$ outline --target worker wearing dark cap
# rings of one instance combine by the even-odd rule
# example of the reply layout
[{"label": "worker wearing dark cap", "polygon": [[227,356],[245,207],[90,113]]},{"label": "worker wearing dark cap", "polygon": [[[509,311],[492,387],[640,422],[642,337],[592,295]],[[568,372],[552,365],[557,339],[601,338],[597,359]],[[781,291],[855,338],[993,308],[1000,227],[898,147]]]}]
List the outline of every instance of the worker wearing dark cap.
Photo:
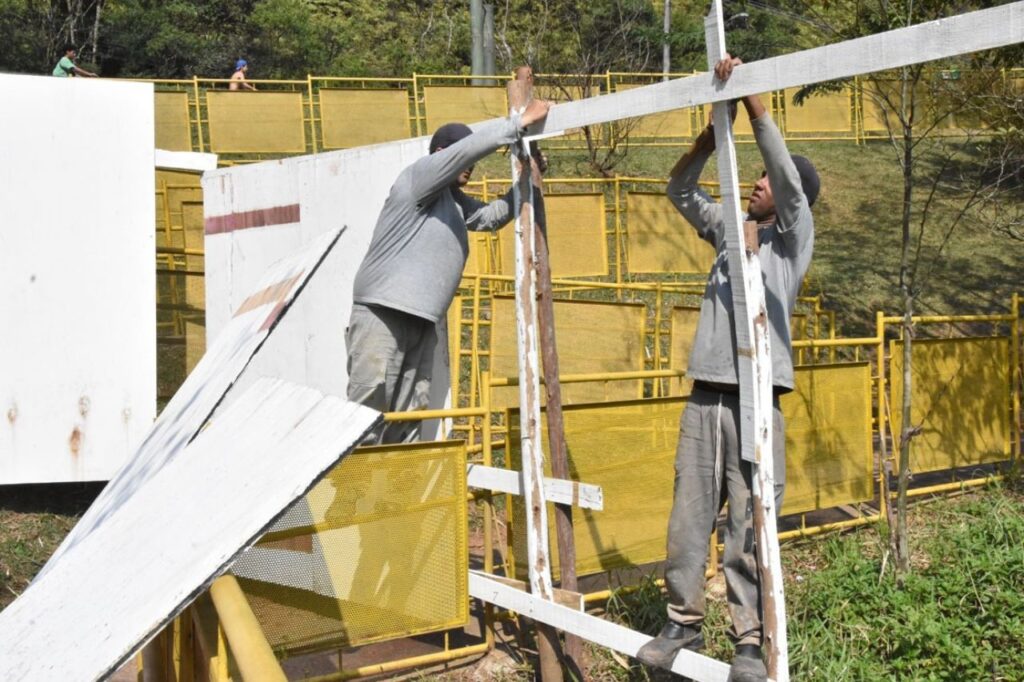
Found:
[{"label": "worker wearing dark cap", "polygon": [[[349,381],[348,399],[384,412],[424,409],[428,403],[433,357],[437,341],[436,324],[444,318],[458,288],[469,250],[467,231],[496,231],[513,218],[512,192],[487,204],[468,196],[462,188],[469,182],[475,163],[505,145],[515,142],[528,126],[546,117],[550,103],[534,99],[522,113],[484,125],[475,132],[462,123],[451,123],[441,126],[430,139],[428,154],[402,171],[393,185],[376,224],[369,249],[355,277],[352,312],[346,337]],[[384,444],[418,439],[419,422],[397,422],[375,436]],[[543,210],[542,201],[536,201],[538,214]]]},{"label": "worker wearing dark cap", "polygon": [[[699,321],[686,373],[694,385],[682,417],[675,466],[674,502],[669,521],[665,577],[668,594],[668,621],[659,636],[643,647],[638,655],[642,662],[669,668],[680,648],[699,651],[704,646],[705,583],[708,543],[723,503],[729,501],[723,562],[736,654],[730,671],[729,682],[762,682],[768,678],[762,658],[762,623],[751,488],[751,464],[741,458],[739,379],[730,275],[739,277],[739,268],[729,267],[722,207],[698,188],[700,174],[716,145],[712,126],[707,127],[673,169],[666,193],[678,211],[717,252],[703,296]],[[805,158],[789,154],[782,136],[757,95],[743,100],[765,167],[748,200],[747,217],[758,224],[759,257],[764,283],[769,326],[774,392],[772,442],[773,446],[776,510],[781,508],[785,477],[784,424],[777,397],[794,389],[790,318],[813,252],[814,226],[811,210],[821,186],[813,165]],[[725,81],[741,60],[729,58],[716,65],[716,77]]]}]

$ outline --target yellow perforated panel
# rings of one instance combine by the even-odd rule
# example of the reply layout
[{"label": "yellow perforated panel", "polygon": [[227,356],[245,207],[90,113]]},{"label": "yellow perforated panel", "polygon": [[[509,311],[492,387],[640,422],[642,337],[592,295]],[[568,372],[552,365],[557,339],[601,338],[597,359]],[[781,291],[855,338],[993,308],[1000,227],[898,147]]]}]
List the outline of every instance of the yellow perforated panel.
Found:
[{"label": "yellow perforated panel", "polygon": [[[679,306],[672,309],[670,319],[670,341],[669,364],[670,368],[685,371],[687,368],[693,340],[696,332],[700,311],[699,307],[685,306]],[[673,394],[688,394],[692,385],[692,381],[683,377],[673,381]]]},{"label": "yellow perforated panel", "polygon": [[[692,133],[691,119],[692,113],[691,109],[687,108],[647,116],[635,119],[629,131],[630,137],[647,138],[689,137]],[[616,91],[625,91],[641,87],[640,84],[620,84],[616,85]]]},{"label": "yellow perforated panel", "polygon": [[[665,559],[666,532],[672,501],[675,457],[680,417],[686,401],[681,397],[599,405],[582,405],[564,408],[564,419],[571,478],[602,486],[604,502],[603,511],[573,509],[578,575],[584,575]],[[526,550],[521,497],[513,498],[513,544],[517,575],[526,576]],[[512,468],[520,468],[519,411],[511,410],[508,415]],[[553,506],[548,506],[553,574],[558,572],[557,544],[555,540]],[[547,443],[546,418],[543,438]]]},{"label": "yellow perforated panel", "polygon": [[504,87],[468,86],[464,87],[428,86],[423,89],[427,131],[428,136],[440,126],[450,122],[472,123],[488,119],[507,116],[509,111]]},{"label": "yellow perforated panel", "polygon": [[[1009,458],[1011,434],[1010,405],[1009,340],[1004,337],[924,339],[913,342],[912,387],[912,422],[922,430],[912,441],[911,468],[914,472],[934,471],[1003,460]],[[894,435],[901,432],[901,408],[903,396],[903,344],[894,340],[890,345],[890,377],[891,395],[890,410]]]},{"label": "yellow perforated panel", "polygon": [[302,92],[265,92],[231,91],[219,92],[209,91],[206,96],[210,150],[219,153],[290,153],[306,151],[306,142]]},{"label": "yellow perforated panel", "polygon": [[[491,274],[493,268],[492,243],[494,239],[492,234],[484,232],[468,232],[469,252],[464,269],[464,275]],[[514,232],[511,228],[502,231]]]},{"label": "yellow perforated panel", "polygon": [[[544,197],[545,210],[548,228],[548,241],[552,274],[554,278],[603,275],[608,274],[608,253],[605,224],[604,195],[599,193],[549,195]],[[515,230],[510,227],[499,232],[502,274],[515,274]]]},{"label": "yellow perforated panel", "polygon": [[[185,249],[202,251],[204,247],[204,215],[202,202],[186,201],[181,203],[184,243]],[[189,305],[201,309],[205,309],[205,280],[203,276],[188,275],[186,279],[186,301]],[[204,255],[185,255],[187,271],[202,273],[204,268]]]},{"label": "yellow perforated panel", "polygon": [[784,91],[786,111],[786,133],[853,133],[851,98],[849,91],[816,95],[805,100],[802,105],[795,105],[792,98],[799,88],[792,88]]},{"label": "yellow perforated panel", "polygon": [[320,89],[319,96],[323,144],[326,149],[347,148],[373,144],[408,138],[410,134],[409,113],[409,95],[406,90]]},{"label": "yellow perforated panel", "polygon": [[[634,371],[643,370],[645,306],[641,304],[555,300],[556,340],[561,374]],[[491,313],[490,370],[492,378],[518,376],[518,358],[514,299],[509,297],[493,297]],[[637,398],[641,396],[643,382],[639,380],[561,384],[563,400],[566,404]],[[518,386],[493,389],[492,406],[496,409],[519,404]]]},{"label": "yellow perforated panel", "polygon": [[351,646],[461,626],[468,619],[467,557],[466,450],[462,441],[362,448],[345,459],[288,512],[235,569],[271,646],[287,652],[326,646]]},{"label": "yellow perforated panel", "polygon": [[627,246],[626,257],[628,271],[632,273],[705,273],[709,271],[714,258],[714,249],[697,235],[696,230],[682,217],[664,194],[631,192],[627,194],[626,215]]},{"label": "yellow perforated panel", "polygon": [[871,369],[867,362],[795,368],[795,390],[779,399],[786,422],[786,449],[787,465],[786,488],[782,514],[792,514],[873,499],[873,472],[871,390]]},{"label": "yellow perforated panel", "polygon": [[184,92],[156,92],[154,103],[155,131],[155,143],[157,148],[172,151],[192,151],[192,138],[189,113],[188,93]]}]

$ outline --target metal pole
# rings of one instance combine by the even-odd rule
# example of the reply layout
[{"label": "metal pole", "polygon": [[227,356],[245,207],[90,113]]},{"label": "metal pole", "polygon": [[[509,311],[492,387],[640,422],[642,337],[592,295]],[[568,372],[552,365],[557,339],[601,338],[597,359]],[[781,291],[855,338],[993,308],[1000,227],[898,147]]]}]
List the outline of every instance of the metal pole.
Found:
[{"label": "metal pole", "polygon": [[[483,5],[483,73],[490,76],[495,75],[496,71],[495,53],[494,6],[491,2]],[[484,79],[484,84],[492,86],[495,85],[495,81],[491,79]]]},{"label": "metal pole", "polygon": [[[471,57],[471,73],[475,76],[483,74],[485,69],[484,62],[483,28],[484,20],[483,0],[470,0],[470,17],[472,42]],[[483,85],[483,79],[473,78],[472,85]]]},{"label": "metal pole", "polygon": [[671,50],[669,40],[671,29],[671,0],[664,0],[663,29],[663,81],[669,80],[669,75],[671,71]]}]

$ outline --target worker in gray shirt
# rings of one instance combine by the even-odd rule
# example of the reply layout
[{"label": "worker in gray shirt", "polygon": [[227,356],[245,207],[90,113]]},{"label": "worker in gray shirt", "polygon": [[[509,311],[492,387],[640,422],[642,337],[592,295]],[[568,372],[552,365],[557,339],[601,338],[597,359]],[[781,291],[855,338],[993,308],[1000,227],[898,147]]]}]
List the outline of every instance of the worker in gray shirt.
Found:
[{"label": "worker in gray shirt", "polygon": [[[367,253],[354,279],[354,304],[346,336],[349,382],[348,399],[384,412],[424,409],[428,403],[432,364],[437,341],[436,325],[444,318],[458,288],[469,250],[467,231],[497,230],[513,218],[512,192],[487,204],[466,195],[462,189],[469,182],[475,163],[505,145],[515,142],[527,126],[543,119],[551,106],[547,101],[533,100],[522,113],[490,123],[474,132],[464,124],[452,123],[439,127],[430,140],[429,154],[400,172],[379,215]],[[419,438],[419,422],[397,422],[374,436],[384,443],[406,442]],[[543,212],[542,200],[537,202],[536,211]]]},{"label": "worker in gray shirt", "polygon": [[[639,651],[641,662],[669,668],[681,647],[698,652],[704,647],[702,625],[705,614],[705,575],[709,540],[723,502],[729,501],[723,562],[736,654],[728,677],[731,682],[760,682],[767,679],[761,651],[762,624],[751,489],[751,464],[741,459],[739,381],[731,283],[722,208],[697,187],[700,174],[716,145],[712,126],[707,127],[673,169],[666,193],[678,210],[717,252],[703,296],[700,315],[687,372],[695,384],[682,416],[675,466],[674,502],[669,521],[665,577],[669,598],[667,623],[658,636]],[[757,95],[743,100],[766,170],[755,184],[747,208],[748,219],[758,223],[759,258],[764,280],[769,327],[774,390],[773,443],[776,509],[780,508],[785,477],[784,424],[777,396],[794,389],[790,318],[813,252],[814,230],[811,209],[821,185],[814,167],[806,158],[789,155],[783,138]],[[730,57],[716,65],[716,77],[725,81],[741,60]]]}]

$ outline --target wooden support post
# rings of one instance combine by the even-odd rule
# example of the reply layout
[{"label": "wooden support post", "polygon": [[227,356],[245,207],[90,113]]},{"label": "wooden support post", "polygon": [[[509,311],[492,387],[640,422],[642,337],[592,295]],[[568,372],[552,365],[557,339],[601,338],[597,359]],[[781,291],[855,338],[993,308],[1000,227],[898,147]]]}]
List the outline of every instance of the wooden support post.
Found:
[{"label": "wooden support post", "polygon": [[[540,344],[546,394],[546,408],[549,449],[553,478],[566,480],[570,478],[567,449],[564,432],[564,424],[559,376],[559,364],[556,341],[551,272],[546,230],[546,224],[535,224],[535,262],[538,291],[537,307],[540,332]],[[577,591],[576,560],[571,504],[555,503],[555,517],[561,588],[573,592]],[[583,650],[582,640],[568,632],[565,636],[564,652],[567,666],[574,677],[582,680]],[[534,186],[541,187],[543,182],[538,169],[532,171]],[[539,157],[539,151],[535,155],[531,149],[531,155]],[[541,159],[537,158],[537,164],[541,164]]]},{"label": "wooden support post", "polygon": [[[762,606],[762,628],[769,677],[777,682],[788,682],[788,657],[782,573],[775,514],[772,438],[773,419],[772,369],[767,315],[756,234],[752,244],[745,238],[749,228],[745,226],[740,205],[738,177],[731,119],[728,102],[721,101],[713,103],[713,112],[725,231],[733,302],[740,392],[740,432],[742,457],[752,463],[753,510]],[[705,28],[709,71],[725,56],[726,52],[721,0],[715,0],[706,19]]]},{"label": "wooden support post", "polygon": [[[541,435],[540,362],[538,351],[537,286],[535,265],[536,241],[529,151],[525,143],[513,144],[511,166],[514,193],[516,249],[516,277],[517,339],[520,381],[520,422],[524,504],[526,511],[528,568],[531,593],[549,601],[553,599],[553,588],[551,579],[546,504],[543,492],[543,448]],[[562,678],[557,632],[549,625],[537,623],[537,642],[541,666],[541,676],[544,682],[559,682]],[[511,113],[523,113],[532,96],[532,74],[524,66],[507,86]]]}]

